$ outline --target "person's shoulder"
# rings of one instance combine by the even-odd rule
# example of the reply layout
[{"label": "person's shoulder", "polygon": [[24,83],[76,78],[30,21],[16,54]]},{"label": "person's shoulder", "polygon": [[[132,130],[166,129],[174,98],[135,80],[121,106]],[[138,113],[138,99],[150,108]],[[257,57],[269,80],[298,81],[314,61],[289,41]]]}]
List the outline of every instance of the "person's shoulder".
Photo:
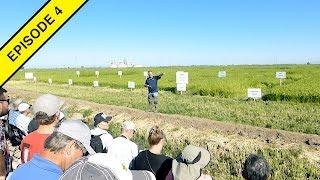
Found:
[{"label": "person's shoulder", "polygon": [[109,133],[106,131],[106,133],[104,133],[100,136],[102,136],[109,139],[113,139],[113,136]]},{"label": "person's shoulder", "polygon": [[18,117],[19,117],[23,120],[26,120],[31,121],[33,119],[23,114],[19,114]]},{"label": "person's shoulder", "polygon": [[148,150],[144,150],[140,152],[139,153],[137,157],[140,156],[145,156],[146,153],[148,153]]},{"label": "person's shoulder", "polygon": [[33,169],[32,164],[29,162],[19,165],[19,167],[13,171],[10,177],[10,180],[21,179],[28,179],[28,176],[25,175],[32,173],[30,171],[34,170]]},{"label": "person's shoulder", "polygon": [[128,141],[128,142],[132,147],[137,148],[138,147],[137,144],[136,145],[133,141],[129,140]]}]

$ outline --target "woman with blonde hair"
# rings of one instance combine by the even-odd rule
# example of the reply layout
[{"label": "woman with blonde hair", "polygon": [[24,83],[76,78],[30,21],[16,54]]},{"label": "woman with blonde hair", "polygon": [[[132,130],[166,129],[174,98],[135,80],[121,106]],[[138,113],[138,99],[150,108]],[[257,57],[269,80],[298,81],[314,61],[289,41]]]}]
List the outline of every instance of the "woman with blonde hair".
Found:
[{"label": "woman with blonde hair", "polygon": [[149,149],[141,152],[138,155],[131,163],[131,169],[134,170],[147,170],[151,172],[156,176],[157,180],[160,179],[165,179],[166,176],[171,169],[172,163],[172,158],[169,157],[162,154],[162,150],[164,145],[165,145],[166,140],[164,132],[157,126],[154,126],[149,130],[148,135],[148,142],[150,146]]}]

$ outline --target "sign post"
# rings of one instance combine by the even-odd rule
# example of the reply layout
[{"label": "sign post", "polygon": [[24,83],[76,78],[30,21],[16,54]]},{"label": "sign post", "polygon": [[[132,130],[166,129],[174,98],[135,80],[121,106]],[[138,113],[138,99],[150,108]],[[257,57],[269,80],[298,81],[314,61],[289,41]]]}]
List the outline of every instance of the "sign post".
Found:
[{"label": "sign post", "polygon": [[93,87],[99,87],[99,82],[97,81],[93,81]]},{"label": "sign post", "polygon": [[281,86],[284,79],[286,79],[286,72],[276,72],[276,78],[280,79],[280,86]]},{"label": "sign post", "polygon": [[220,78],[225,78],[227,75],[226,71],[219,71],[218,76]]},{"label": "sign post", "polygon": [[188,83],[188,72],[178,71],[176,73],[176,77],[177,91],[180,92],[181,96],[183,91],[184,92],[186,91],[186,87]]},{"label": "sign post", "polygon": [[135,87],[135,82],[131,81],[128,81],[128,87],[132,92]]},{"label": "sign post", "polygon": [[118,76],[120,76],[120,79],[122,77],[123,73],[122,71],[118,71]]},{"label": "sign post", "polygon": [[52,79],[50,77],[48,80],[49,85],[52,85]]},{"label": "sign post", "polygon": [[76,71],[77,77],[81,76],[80,75],[80,71]]},{"label": "sign post", "polygon": [[248,98],[251,98],[255,100],[257,99],[261,99],[262,97],[262,95],[261,88],[248,88],[247,93]]},{"label": "sign post", "polygon": [[33,80],[34,78],[33,73],[29,72],[26,72],[25,75],[25,79],[28,80]]},{"label": "sign post", "polygon": [[100,73],[98,72],[100,71],[95,71],[95,75],[97,76],[98,79]]},{"label": "sign post", "polygon": [[68,84],[69,86],[73,85],[73,83],[72,79],[68,79]]}]

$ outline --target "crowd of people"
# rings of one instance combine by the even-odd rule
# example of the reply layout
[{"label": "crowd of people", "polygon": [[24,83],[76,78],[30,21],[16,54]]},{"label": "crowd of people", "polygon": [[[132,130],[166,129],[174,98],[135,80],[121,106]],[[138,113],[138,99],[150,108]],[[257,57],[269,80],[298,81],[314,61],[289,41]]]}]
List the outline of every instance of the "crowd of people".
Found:
[{"label": "crowd of people", "polygon": [[[5,89],[0,88],[0,114],[1,118],[0,135],[0,179],[17,180],[21,179],[26,180],[42,179],[51,180],[68,180],[72,179],[83,180],[93,179],[122,180],[150,180],[154,179],[165,180],[209,180],[215,178],[201,171],[210,163],[210,154],[207,149],[189,144],[181,150],[181,154],[177,157],[170,157],[162,153],[166,142],[166,136],[162,129],[158,126],[151,127],[147,135],[148,149],[139,151],[139,147],[132,140],[137,130],[133,121],[126,120],[122,123],[120,136],[115,137],[107,131],[113,117],[100,112],[93,119],[94,128],[90,129],[82,120],[71,120],[66,118],[66,113],[61,110],[65,102],[52,94],[45,94],[37,97],[33,105],[20,99],[10,100]],[[270,168],[266,160],[262,156],[251,154],[247,158],[243,165],[242,176],[249,180],[266,180],[270,178]],[[16,157],[19,162],[14,166],[14,154],[9,152],[8,144],[20,152],[20,156]]]}]

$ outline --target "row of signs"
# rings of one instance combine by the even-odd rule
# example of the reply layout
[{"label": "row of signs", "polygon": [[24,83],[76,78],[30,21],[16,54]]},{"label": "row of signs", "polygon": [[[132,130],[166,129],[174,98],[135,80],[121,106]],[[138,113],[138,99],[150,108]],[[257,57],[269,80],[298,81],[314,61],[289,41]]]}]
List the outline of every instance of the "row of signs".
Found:
[{"label": "row of signs", "polygon": [[[135,82],[131,81],[128,81],[128,88],[130,89],[134,89],[135,87]],[[99,81],[93,81],[93,87],[99,87]],[[73,85],[73,80],[72,79],[68,79],[68,85],[71,85],[69,86]],[[51,86],[53,82],[51,78],[49,78],[48,81],[48,82]]]},{"label": "row of signs", "polygon": [[[189,80],[188,72],[181,71],[177,71],[176,74],[176,82],[177,86],[176,87],[178,92],[185,92],[187,89],[187,85],[189,82],[188,78]],[[249,98],[258,99],[262,97],[261,89],[259,88],[248,88],[247,93],[247,94]],[[276,78],[281,79],[285,79],[286,77],[286,72],[276,72]],[[25,79],[33,80],[36,81],[36,77],[33,77],[33,73],[25,73]],[[221,78],[226,77],[227,74],[226,71],[219,71],[218,76]],[[128,84],[128,88],[130,89],[134,89],[135,87],[135,82],[131,81],[129,81]],[[95,87],[99,87],[99,82],[97,81],[93,81],[93,86]],[[72,79],[69,79],[68,82],[69,85],[72,85],[73,83]],[[122,71],[118,71],[118,75],[121,76],[123,75]],[[145,70],[144,75],[146,78],[148,75],[148,74]],[[49,84],[52,84],[52,79],[48,79]],[[99,76],[99,71],[97,71],[95,72],[96,76]],[[80,75],[80,71],[76,71],[76,73],[78,76]]]},{"label": "row of signs", "polygon": [[[188,84],[188,72],[178,71],[176,73],[176,83],[183,84]],[[286,77],[286,72],[276,72],[276,78],[281,79],[285,79]],[[33,74],[34,73],[26,72],[25,75],[25,79],[29,80],[33,80],[34,79]],[[223,78],[227,76],[227,75],[226,71],[219,71],[218,73],[218,77],[221,78]],[[146,71],[143,72],[144,77],[148,77],[148,72]],[[98,77],[100,74],[100,72],[99,71],[95,71],[95,75]],[[118,71],[118,76],[122,76],[123,74],[123,72],[122,71]],[[80,75],[80,71],[76,71],[77,76],[79,77]]]}]

